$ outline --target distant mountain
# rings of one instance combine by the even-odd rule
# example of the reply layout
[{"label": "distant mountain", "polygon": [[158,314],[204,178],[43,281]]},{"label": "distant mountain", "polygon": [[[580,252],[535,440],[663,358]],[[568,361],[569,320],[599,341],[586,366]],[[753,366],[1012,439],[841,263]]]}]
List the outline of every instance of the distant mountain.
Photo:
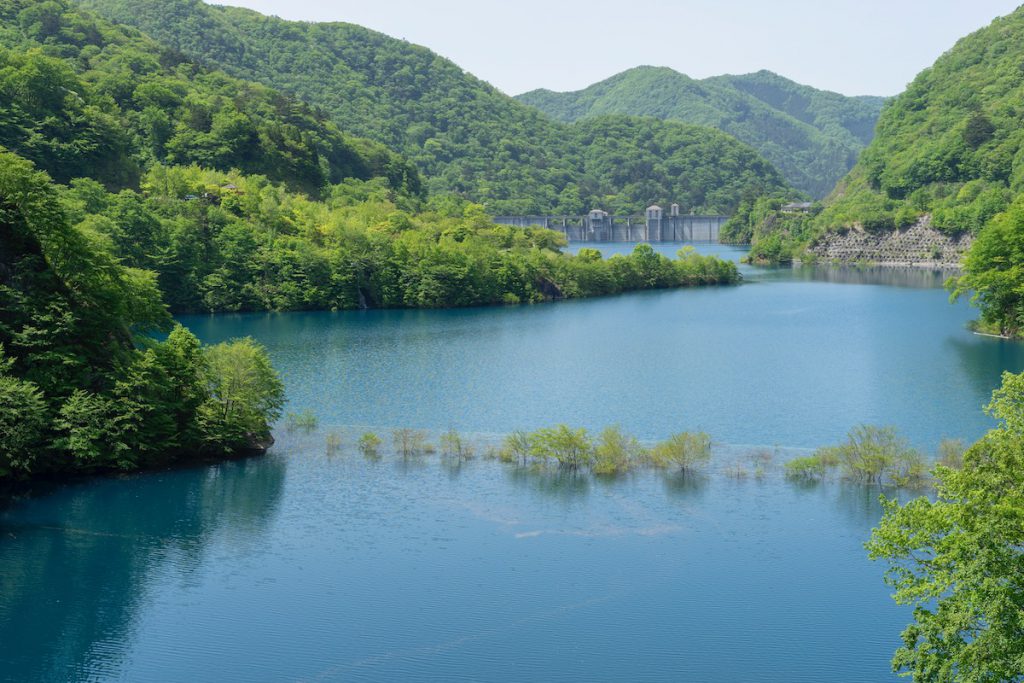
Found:
[{"label": "distant mountain", "polygon": [[599,117],[581,127],[557,122],[508,96],[427,49],[352,24],[290,22],[244,9],[206,5],[198,0],[82,0],[82,4],[114,20],[133,25],[187,56],[241,78],[256,80],[295,95],[325,112],[342,130],[387,144],[417,164],[431,193],[454,192],[483,203],[491,213],[575,213],[595,207],[636,213],[652,202],[679,202],[685,210],[731,212],[745,195],[789,189],[781,175],[754,150],[715,130],[657,121]]},{"label": "distant mountain", "polygon": [[849,97],[799,84],[767,71],[737,76],[728,75],[696,80],[669,68],[642,66],[619,74],[576,92],[559,93],[541,89],[522,94],[516,99],[538,108],[559,121],[569,122],[610,113],[648,116],[717,128],[751,145],[776,166],[793,185],[817,198],[824,196],[855,163],[860,151],[872,138],[875,123],[884,102],[882,97]]}]

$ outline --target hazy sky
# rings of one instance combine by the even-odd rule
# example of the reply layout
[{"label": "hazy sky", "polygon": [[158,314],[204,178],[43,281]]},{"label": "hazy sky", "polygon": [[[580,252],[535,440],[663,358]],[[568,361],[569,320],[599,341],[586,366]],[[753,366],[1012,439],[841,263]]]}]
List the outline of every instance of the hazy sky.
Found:
[{"label": "hazy sky", "polygon": [[572,91],[634,66],[644,64],[667,66],[695,77],[769,69],[803,83],[848,94],[896,95],[917,73],[966,34],[1015,9],[1020,0],[608,0],[339,0],[218,0],[222,4],[244,6],[288,19],[352,22],[426,46],[511,95],[539,87]]}]

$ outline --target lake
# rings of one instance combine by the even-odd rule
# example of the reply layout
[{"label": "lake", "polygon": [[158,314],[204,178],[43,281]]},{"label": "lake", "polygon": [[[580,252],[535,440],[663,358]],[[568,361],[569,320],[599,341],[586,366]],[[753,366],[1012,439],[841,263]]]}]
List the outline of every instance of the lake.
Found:
[{"label": "lake", "polygon": [[[267,346],[288,387],[290,411],[313,410],[322,425],[314,432],[278,430],[278,444],[265,457],[178,470],[65,484],[0,503],[0,681],[265,681],[508,680],[893,681],[888,662],[910,614],[891,603],[878,566],[866,560],[862,544],[879,518],[878,489],[834,483],[803,486],[784,481],[779,464],[788,457],[839,440],[856,423],[894,424],[918,447],[932,450],[944,435],[974,439],[992,424],[981,411],[1003,370],[1024,370],[1024,346],[967,332],[971,308],[949,304],[938,273],[842,269],[744,269],[745,285],[658,292],[536,306],[448,311],[387,311],[188,317],[183,320],[207,343],[250,334]],[[480,455],[505,432],[561,422],[597,429],[613,423],[649,441],[686,429],[704,429],[716,439],[715,464],[705,476],[689,477],[646,471],[610,479],[524,471],[481,456],[458,467],[436,457],[364,459],[351,445],[364,428],[416,427],[435,434],[450,427],[472,433]],[[741,249],[701,244],[698,248],[738,259]],[[766,446],[773,460],[754,466],[749,452]],[[342,448],[332,455],[324,445],[329,431],[341,436]]]}]

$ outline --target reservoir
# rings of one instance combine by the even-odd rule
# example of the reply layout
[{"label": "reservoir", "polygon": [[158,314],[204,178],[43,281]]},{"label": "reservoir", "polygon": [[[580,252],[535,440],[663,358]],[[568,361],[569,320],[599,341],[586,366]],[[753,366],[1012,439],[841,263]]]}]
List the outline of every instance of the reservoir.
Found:
[{"label": "reservoir", "polygon": [[[68,483],[0,501],[0,680],[9,681],[499,681],[894,681],[888,662],[911,615],[890,602],[880,566],[867,561],[863,545],[880,514],[879,488],[829,482],[803,486],[784,480],[779,465],[787,458],[839,440],[856,424],[894,425],[916,446],[932,453],[943,436],[974,440],[993,424],[981,411],[1004,371],[1024,371],[1024,346],[971,334],[965,326],[975,313],[964,303],[950,304],[939,273],[818,268],[761,269],[744,266],[740,286],[651,292],[546,305],[435,311],[365,311],[183,317],[205,343],[250,335],[265,345],[286,383],[290,412],[312,411],[320,421],[314,431],[278,429],[278,442],[267,456],[171,471]],[[643,470],[618,479],[526,471],[483,456],[506,432],[561,423],[598,430],[613,423],[647,441],[685,430],[705,430],[716,440],[714,465],[701,477]],[[466,432],[476,441],[478,457],[460,466],[436,456],[364,458],[352,445],[362,431],[401,428]],[[738,259],[742,249],[702,244],[699,249]],[[324,447],[328,433],[342,439],[336,453]],[[595,245],[609,253],[629,245]],[[668,254],[681,245],[657,245]]]}]

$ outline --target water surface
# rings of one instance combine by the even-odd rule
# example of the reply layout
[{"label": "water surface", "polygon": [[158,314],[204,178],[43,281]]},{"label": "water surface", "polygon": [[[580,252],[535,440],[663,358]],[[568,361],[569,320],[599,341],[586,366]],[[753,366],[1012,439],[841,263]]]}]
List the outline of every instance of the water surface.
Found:
[{"label": "water surface", "polygon": [[[973,335],[965,326],[977,313],[964,302],[952,306],[941,286],[943,275],[925,271],[802,269],[757,269],[744,266],[745,285],[650,292],[553,304],[434,311],[412,310],[330,312],[189,317],[182,319],[207,342],[251,334],[267,346],[288,385],[292,410],[313,410],[327,423],[502,431],[566,422],[597,429],[615,422],[644,438],[657,439],[682,429],[703,429],[722,442],[813,447],[834,442],[859,423],[893,424],[923,448],[933,449],[943,436],[975,439],[991,425],[982,411],[1003,370],[1024,370],[1024,347],[1019,343]],[[737,259],[741,248],[709,244],[716,253]],[[632,245],[599,245],[603,249],[628,250]],[[661,252],[674,253],[680,245],[660,245]]]},{"label": "water surface", "polygon": [[[758,269],[744,266],[745,285],[658,292],[558,304],[444,311],[382,311],[189,317],[185,320],[207,343],[250,334],[267,346],[287,385],[291,410],[312,409],[324,427],[313,433],[279,433],[279,442],[267,457],[191,469],[75,483],[0,503],[0,681],[349,681],[434,680],[893,681],[888,662],[910,614],[892,605],[879,568],[866,560],[862,544],[879,518],[878,489],[831,483],[804,488],[785,482],[776,463],[803,448],[834,442],[859,422],[897,425],[916,444],[931,449],[943,435],[976,438],[991,424],[980,410],[1003,370],[1024,370],[1021,345],[972,335],[964,328],[974,311],[948,302],[939,273],[816,269]],[[612,480],[537,474],[480,458],[458,468],[437,458],[365,460],[351,448],[361,425],[471,430],[483,441],[514,428],[534,428],[557,421],[598,428],[614,423],[649,440],[683,429],[705,429],[718,440],[718,469],[699,479],[647,472]],[[783,445],[762,477],[731,478],[721,470],[746,451],[739,444]],[[342,433],[345,445],[335,456],[325,451],[326,431]],[[698,248],[738,259],[741,249],[704,245]]]}]

